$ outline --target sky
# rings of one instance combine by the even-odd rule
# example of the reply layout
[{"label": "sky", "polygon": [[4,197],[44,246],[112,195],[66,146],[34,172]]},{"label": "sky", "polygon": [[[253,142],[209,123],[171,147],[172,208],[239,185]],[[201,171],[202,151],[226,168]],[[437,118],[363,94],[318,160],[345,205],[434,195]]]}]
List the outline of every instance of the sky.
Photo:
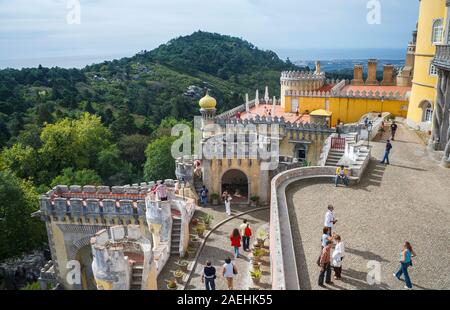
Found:
[{"label": "sky", "polygon": [[[50,66],[70,66],[71,61],[79,66],[110,59],[133,55],[142,50],[151,50],[173,38],[200,30],[220,33],[243,38],[260,48],[273,50],[285,58],[307,57],[299,55],[313,55],[315,51],[349,49],[388,49],[405,50],[417,21],[419,1],[414,0],[193,0],[0,0],[0,67],[11,67],[34,66],[40,63]],[[374,2],[380,4],[380,13],[370,24],[366,16],[372,16]],[[79,3],[80,15],[74,15],[74,3]]]}]

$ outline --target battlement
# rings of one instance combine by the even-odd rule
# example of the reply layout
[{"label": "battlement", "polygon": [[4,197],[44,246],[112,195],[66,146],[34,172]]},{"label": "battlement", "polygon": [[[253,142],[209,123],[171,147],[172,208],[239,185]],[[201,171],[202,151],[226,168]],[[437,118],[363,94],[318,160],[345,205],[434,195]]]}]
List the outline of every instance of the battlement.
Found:
[{"label": "battlement", "polygon": [[[133,218],[144,218],[146,209],[145,204],[145,198],[150,188],[156,184],[155,182],[144,183],[121,186],[93,186],[89,185],[83,186],[73,185],[69,186],[63,185],[58,185],[39,198],[41,215],[49,217],[55,217],[60,220],[64,220],[68,217],[82,219],[80,218],[113,217],[121,216]],[[167,179],[164,183],[170,188],[174,187],[175,180]]]},{"label": "battlement", "polygon": [[325,77],[325,73],[323,72],[317,73],[319,72],[311,71],[283,71],[281,74],[281,80],[295,80],[310,79],[308,80],[315,79],[324,79]]}]

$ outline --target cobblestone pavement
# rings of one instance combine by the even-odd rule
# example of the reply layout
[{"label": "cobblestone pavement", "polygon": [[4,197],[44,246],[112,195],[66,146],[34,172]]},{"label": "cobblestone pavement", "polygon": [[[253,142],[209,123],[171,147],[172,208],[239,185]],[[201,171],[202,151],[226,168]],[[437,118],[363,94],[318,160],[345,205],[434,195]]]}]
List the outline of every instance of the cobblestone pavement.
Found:
[{"label": "cobblestone pavement", "polygon": [[[211,260],[217,271],[216,289],[227,290],[226,282],[222,275],[222,266],[226,257],[233,257],[233,250],[230,245],[229,237],[232,230],[242,224],[242,219],[246,218],[252,229],[254,235],[259,227],[269,224],[269,210],[260,210],[231,220],[221,226],[210,235],[199,257],[197,265],[191,280],[185,289],[204,289],[204,285],[202,284],[200,275],[207,260]],[[250,252],[243,252],[241,247],[241,255],[237,260],[233,260],[237,267],[238,273],[234,281],[234,289],[247,289],[254,287],[250,276],[251,264],[249,256]],[[227,218],[223,206],[208,206],[199,212],[206,212],[215,216],[211,228],[219,222]],[[270,289],[269,257],[265,256],[263,260],[262,267],[263,275],[261,279],[261,283],[258,287],[262,289]],[[232,206],[232,215],[252,209],[251,207],[241,206]],[[253,244],[254,237],[251,241]]]},{"label": "cobblestone pavement", "polygon": [[[409,269],[414,289],[450,289],[450,232],[449,228],[450,216],[450,170],[439,166],[437,162],[432,160],[425,147],[415,133],[400,125],[391,155],[391,165],[384,165],[379,163],[384,151],[384,141],[372,142],[372,160],[360,184],[346,188],[342,186],[337,188],[329,181],[306,181],[292,185],[287,191],[287,195],[294,240],[301,285],[302,289],[320,289],[317,284],[319,270],[316,261],[320,251],[320,240],[327,204],[333,204],[338,222],[334,230],[342,236],[346,249],[346,254],[343,263],[343,281],[334,281],[336,285],[330,285],[325,289],[403,289],[404,283],[394,278],[392,274],[398,267],[399,253],[405,240],[410,241],[417,255],[413,267]],[[369,260],[381,263],[381,284],[369,285],[366,280]]]}]

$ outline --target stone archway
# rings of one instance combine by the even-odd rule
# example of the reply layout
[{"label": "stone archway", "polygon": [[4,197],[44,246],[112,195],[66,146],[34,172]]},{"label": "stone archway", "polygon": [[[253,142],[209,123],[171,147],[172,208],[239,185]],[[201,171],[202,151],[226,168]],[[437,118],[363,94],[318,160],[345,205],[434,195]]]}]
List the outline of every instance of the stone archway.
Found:
[{"label": "stone archway", "polygon": [[81,290],[96,290],[97,288],[95,280],[92,269],[92,265],[93,259],[91,247],[90,245],[85,245],[78,250],[75,259],[80,263],[81,281]]},{"label": "stone archway", "polygon": [[250,196],[250,184],[249,180],[247,176],[243,171],[236,169],[230,169],[223,173],[221,180],[221,192],[227,191],[228,193],[232,195],[232,204],[248,204]]}]

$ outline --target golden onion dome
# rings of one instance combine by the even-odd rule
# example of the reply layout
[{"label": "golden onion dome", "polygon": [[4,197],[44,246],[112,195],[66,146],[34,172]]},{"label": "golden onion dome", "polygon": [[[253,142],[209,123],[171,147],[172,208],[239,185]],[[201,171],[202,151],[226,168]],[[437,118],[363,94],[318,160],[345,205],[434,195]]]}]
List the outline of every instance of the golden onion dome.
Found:
[{"label": "golden onion dome", "polygon": [[200,99],[199,104],[200,108],[205,109],[215,109],[217,104],[216,99],[210,96],[209,97],[208,91],[204,97]]}]

